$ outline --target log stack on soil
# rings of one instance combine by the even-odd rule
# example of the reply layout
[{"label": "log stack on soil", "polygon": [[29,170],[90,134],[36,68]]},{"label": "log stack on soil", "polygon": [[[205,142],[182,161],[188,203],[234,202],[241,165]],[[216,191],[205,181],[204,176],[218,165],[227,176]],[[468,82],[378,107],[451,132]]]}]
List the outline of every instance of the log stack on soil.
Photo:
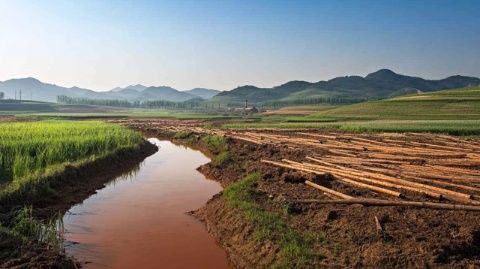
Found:
[{"label": "log stack on soil", "polygon": [[292,146],[304,146],[326,149],[327,153],[320,156],[306,156],[304,161],[284,159],[280,162],[269,160],[261,160],[267,164],[314,174],[331,174],[340,183],[384,194],[391,197],[409,199],[411,193],[416,193],[437,200],[445,200],[456,204],[480,206],[478,198],[480,194],[480,172],[477,168],[480,159],[478,142],[449,137],[439,137],[427,143],[406,140],[403,136],[386,134],[376,136],[354,135],[348,134],[338,135],[298,132],[299,137],[282,135],[245,132],[237,137],[249,139],[258,144],[288,144]]},{"label": "log stack on soil", "polygon": [[[480,197],[480,143],[478,138],[466,138],[429,134],[357,134],[334,130],[229,130],[210,128],[216,124],[209,121],[209,129],[203,128],[201,122],[157,120],[143,121],[130,120],[122,123],[150,134],[156,131],[161,135],[166,130],[220,135],[226,136],[233,159],[228,167],[203,166],[200,171],[221,182],[225,187],[253,171],[260,172],[261,177],[251,188],[252,200],[259,209],[280,214],[289,214],[283,221],[298,234],[319,234],[318,240],[311,250],[322,256],[311,268],[477,268],[480,264],[480,214],[478,210]],[[276,244],[256,240],[252,224],[237,210],[232,210],[225,195],[215,195],[202,210],[201,218],[205,221],[210,232],[226,250],[233,263],[240,268],[253,268],[259,264],[271,265],[276,259],[279,252]]]}]

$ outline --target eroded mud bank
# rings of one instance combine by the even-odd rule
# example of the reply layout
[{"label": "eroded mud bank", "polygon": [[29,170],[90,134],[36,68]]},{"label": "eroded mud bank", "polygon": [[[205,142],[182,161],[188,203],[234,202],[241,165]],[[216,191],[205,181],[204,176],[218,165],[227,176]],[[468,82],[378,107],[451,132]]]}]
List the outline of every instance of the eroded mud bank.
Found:
[{"label": "eroded mud bank", "polygon": [[[143,142],[138,149],[122,150],[116,153],[78,167],[68,167],[62,174],[51,178],[48,185],[45,186],[34,195],[22,198],[24,202],[21,204],[2,204],[2,217],[7,223],[11,215],[11,211],[24,205],[31,205],[34,209],[34,213],[38,218],[46,219],[51,217],[59,212],[62,214],[75,204],[80,203],[98,190],[103,188],[107,182],[133,169],[143,160],[148,156],[157,151],[157,147],[149,142]],[[46,246],[34,244],[22,245],[19,241],[9,237],[5,237],[0,239],[0,268],[78,268],[76,261],[67,255],[53,251]]]},{"label": "eroded mud bank", "polygon": [[[314,153],[321,157],[322,152],[308,147],[291,147],[287,145],[257,145],[243,141],[228,139],[229,149],[232,153],[233,159],[223,166],[203,165],[199,170],[210,178],[217,180],[227,187],[253,172],[258,171],[261,177],[248,191],[260,209],[270,212],[276,212],[283,217],[292,229],[307,238],[313,233],[317,236],[309,247],[319,255],[302,265],[307,268],[329,267],[424,268],[475,268],[480,265],[480,215],[474,212],[462,211],[449,211],[395,207],[372,207],[356,205],[332,205],[298,204],[291,201],[302,199],[327,199],[324,194],[302,183],[307,179],[319,182],[326,182],[334,188],[350,195],[377,198],[384,196],[364,190],[341,185],[329,178],[319,178],[315,176],[262,164],[261,159],[280,160],[284,158],[295,160],[301,160]],[[276,265],[282,258],[282,240],[258,240],[258,226],[251,222],[242,210],[229,205],[224,192],[215,196],[202,208],[194,214],[204,221],[211,235],[217,239],[226,250],[230,260],[239,268],[249,268]],[[159,127],[146,126],[145,131],[163,137],[169,137],[178,143],[186,144],[212,154],[200,141],[205,134],[195,132],[190,138],[174,139],[174,134]],[[379,219],[387,234],[379,234],[375,222],[375,216]],[[141,124],[135,127],[142,131]]]},{"label": "eroded mud bank", "polygon": [[148,140],[158,146],[158,152],[146,158],[135,171],[126,176],[114,179],[104,188],[69,210],[64,218],[67,243],[67,252],[83,263],[84,268],[195,268],[230,268],[225,252],[208,233],[202,223],[186,212],[201,206],[215,194],[223,190],[218,182],[206,179],[196,168],[211,161],[199,152],[183,146],[175,145],[168,141],[163,141],[153,138]]}]

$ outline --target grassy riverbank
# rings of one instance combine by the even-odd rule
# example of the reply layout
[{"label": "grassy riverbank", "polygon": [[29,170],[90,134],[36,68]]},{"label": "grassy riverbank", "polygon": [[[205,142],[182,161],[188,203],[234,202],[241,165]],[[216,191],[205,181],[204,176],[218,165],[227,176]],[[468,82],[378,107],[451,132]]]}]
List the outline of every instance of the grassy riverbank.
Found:
[{"label": "grassy riverbank", "polygon": [[[36,206],[46,207],[52,205],[52,211],[57,212],[75,202],[100,187],[103,183],[89,179],[99,173],[99,169],[109,170],[106,164],[120,162],[124,157],[127,163],[130,157],[135,160],[146,154],[146,143],[141,134],[122,126],[94,121],[39,121],[37,122],[8,122],[0,123],[0,239],[0,267],[7,265],[16,266],[25,262],[30,266],[38,266],[46,264],[63,268],[75,268],[73,262],[63,254],[61,230],[57,225],[58,218],[49,213],[46,218],[35,218]],[[29,257],[26,261],[19,257]]]},{"label": "grassy riverbank", "polygon": [[39,122],[24,122],[0,123],[0,130],[0,185],[0,201],[8,196],[27,188],[31,189],[43,183],[41,179],[47,176],[62,172],[67,166],[81,163],[94,161],[98,157],[105,156],[120,148],[130,148],[137,147],[143,140],[141,135],[121,126],[97,122],[43,121]]}]

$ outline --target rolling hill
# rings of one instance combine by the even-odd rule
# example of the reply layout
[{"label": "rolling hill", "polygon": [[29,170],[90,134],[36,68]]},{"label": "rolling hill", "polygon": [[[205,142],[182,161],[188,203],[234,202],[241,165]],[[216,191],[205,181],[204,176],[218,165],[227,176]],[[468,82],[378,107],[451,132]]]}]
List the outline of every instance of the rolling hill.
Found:
[{"label": "rolling hill", "polygon": [[353,76],[339,77],[326,81],[321,81],[313,83],[304,81],[293,81],[271,88],[260,88],[253,86],[242,86],[229,91],[222,92],[212,98],[212,102],[218,102],[238,105],[248,99],[250,103],[262,104],[277,103],[281,105],[308,103],[308,100],[317,99],[317,102],[330,103],[350,103],[368,100],[386,98],[410,93],[423,92],[476,85],[480,85],[480,78],[461,76],[453,76],[439,80],[429,80],[417,77],[401,75],[387,69],[382,69],[364,77],[358,76]]},{"label": "rolling hill", "polygon": [[477,120],[480,119],[480,87],[470,87],[414,94],[375,101],[371,101],[355,104],[340,106],[329,110],[316,113],[309,117],[319,117],[351,119],[405,119],[428,120],[446,120],[453,119],[464,120],[473,119]]},{"label": "rolling hill", "polygon": [[211,99],[211,98],[219,93],[220,93],[220,91],[211,89],[199,88],[196,88],[192,89],[184,92],[186,92],[192,94],[206,100]]},{"label": "rolling hill", "polygon": [[15,95],[20,100],[20,89],[22,92],[22,99],[49,102],[55,102],[58,95],[65,95],[75,97],[94,98],[104,98],[102,93],[97,92],[90,90],[76,87],[68,88],[42,82],[34,78],[29,78],[13,79],[2,82],[0,82],[0,91],[5,92],[5,99],[14,99]]},{"label": "rolling hill", "polygon": [[20,99],[20,90],[22,91],[22,100],[30,100],[46,102],[56,102],[57,96],[64,95],[70,97],[94,99],[114,99],[134,101],[161,100],[179,102],[200,98],[204,99],[208,99],[220,91],[196,88],[188,91],[180,91],[170,87],[165,86],[155,87],[147,87],[139,84],[135,85],[131,85],[123,88],[118,87],[106,92],[99,92],[87,89],[76,87],[69,88],[42,82],[34,78],[22,78],[20,79],[11,79],[6,81],[0,82],[0,92],[5,92],[5,99]]},{"label": "rolling hill", "polygon": [[13,99],[16,91],[22,90],[22,99],[50,102],[55,102],[57,96],[62,95],[71,97],[95,99],[114,99],[132,101],[142,101],[161,100],[179,102],[201,98],[213,103],[220,103],[235,106],[243,104],[246,99],[251,103],[259,105],[270,105],[281,106],[326,103],[333,104],[358,103],[364,101],[393,97],[407,94],[427,92],[445,89],[480,85],[480,78],[455,75],[439,80],[429,80],[417,77],[401,75],[387,69],[382,69],[364,77],[358,76],[351,76],[339,77],[326,81],[313,82],[299,81],[293,81],[271,88],[261,88],[250,85],[238,87],[230,91],[221,92],[209,89],[197,88],[186,91],[180,91],[167,86],[149,87],[138,84],[125,87],[118,87],[106,92],[98,92],[87,89],[75,87],[68,88],[42,82],[34,78],[12,79],[0,83],[0,91],[5,93],[5,98]]}]

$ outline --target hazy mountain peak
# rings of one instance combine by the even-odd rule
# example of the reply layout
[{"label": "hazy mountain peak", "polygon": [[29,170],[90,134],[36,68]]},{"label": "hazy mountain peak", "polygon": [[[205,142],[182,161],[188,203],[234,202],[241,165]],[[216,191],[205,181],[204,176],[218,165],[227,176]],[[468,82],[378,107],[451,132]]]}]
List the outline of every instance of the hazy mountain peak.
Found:
[{"label": "hazy mountain peak", "polygon": [[135,85],[131,85],[121,88],[123,87],[116,87],[111,90],[113,92],[118,92],[126,89],[130,89],[134,90],[139,91],[139,92],[144,90],[148,87],[141,84],[137,84]]},{"label": "hazy mountain peak", "polygon": [[480,84],[480,79],[461,76],[455,76],[439,80],[429,80],[418,77],[409,76],[398,74],[388,69],[380,69],[364,77],[358,76],[344,76],[331,79],[327,81],[321,81],[314,83],[299,81],[293,81],[271,88],[259,88],[252,86],[244,86],[235,88],[231,91],[223,92],[214,97],[215,101],[220,101],[228,103],[240,103],[247,99],[253,103],[270,103],[275,102],[285,104],[307,104],[314,99],[321,100],[324,102],[347,103],[357,102],[372,99],[376,99],[422,91],[425,92],[450,88],[458,88],[467,86]]},{"label": "hazy mountain peak", "polygon": [[366,79],[375,80],[382,80],[388,78],[390,78],[399,76],[398,74],[389,69],[381,69],[377,71],[369,74],[365,77]]},{"label": "hazy mountain peak", "polygon": [[139,91],[142,91],[146,89],[148,87],[141,84],[137,84],[135,85],[131,85],[125,88],[130,89],[131,89]]},{"label": "hazy mountain peak", "polygon": [[211,89],[199,88],[196,88],[186,91],[185,92],[189,93],[204,99],[209,99],[221,92],[220,91]]},{"label": "hazy mountain peak", "polygon": [[35,78],[31,77],[28,77],[24,78],[20,78],[12,79],[4,81],[5,82],[13,82],[20,83],[18,82],[22,83],[20,82],[27,83],[34,83],[39,84],[37,83],[42,83],[42,82]]}]

